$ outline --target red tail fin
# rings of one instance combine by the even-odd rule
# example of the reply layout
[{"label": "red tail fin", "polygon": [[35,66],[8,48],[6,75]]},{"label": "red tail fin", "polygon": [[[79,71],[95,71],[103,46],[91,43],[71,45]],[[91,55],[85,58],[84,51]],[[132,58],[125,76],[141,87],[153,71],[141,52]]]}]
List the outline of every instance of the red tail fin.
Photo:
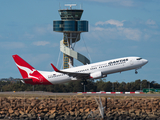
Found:
[{"label": "red tail fin", "polygon": [[12,56],[21,74],[23,78],[29,78],[30,77],[30,73],[31,74],[35,71],[37,71],[35,69],[20,57],[18,55],[14,55]]}]

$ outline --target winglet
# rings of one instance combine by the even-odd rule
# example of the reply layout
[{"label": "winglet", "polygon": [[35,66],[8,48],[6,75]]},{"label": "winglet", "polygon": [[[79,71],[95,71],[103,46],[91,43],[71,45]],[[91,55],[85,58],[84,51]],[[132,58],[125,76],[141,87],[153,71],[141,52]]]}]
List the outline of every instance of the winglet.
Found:
[{"label": "winglet", "polygon": [[51,62],[51,65],[56,72],[60,72],[59,71]]}]

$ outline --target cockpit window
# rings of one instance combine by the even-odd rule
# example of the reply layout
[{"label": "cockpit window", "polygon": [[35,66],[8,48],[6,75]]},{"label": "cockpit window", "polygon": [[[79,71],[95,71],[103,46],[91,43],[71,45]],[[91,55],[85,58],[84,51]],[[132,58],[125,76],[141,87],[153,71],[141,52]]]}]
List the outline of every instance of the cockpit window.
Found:
[{"label": "cockpit window", "polygon": [[137,58],[137,60],[141,60],[143,58]]}]

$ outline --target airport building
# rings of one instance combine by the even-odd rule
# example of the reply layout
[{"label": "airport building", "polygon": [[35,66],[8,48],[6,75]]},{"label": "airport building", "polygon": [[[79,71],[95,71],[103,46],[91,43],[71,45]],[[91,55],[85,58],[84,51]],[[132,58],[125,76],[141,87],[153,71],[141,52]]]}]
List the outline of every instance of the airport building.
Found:
[{"label": "airport building", "polygon": [[74,64],[74,60],[72,59],[77,59],[79,61],[84,64],[89,64],[90,62],[90,60],[83,55],[75,51],[74,50],[77,41],[78,42],[80,39],[80,34],[83,32],[88,32],[88,21],[84,20],[81,20],[81,18],[83,11],[82,9],[73,9],[72,7],[76,6],[76,4],[65,4],[66,7],[70,7],[66,9],[62,9],[58,10],[59,14],[60,14],[61,20],[54,20],[53,23],[53,31],[58,32],[64,33],[63,34],[63,38],[60,42],[60,50],[63,54],[63,67],[64,69],[69,68],[69,62],[72,66]]}]

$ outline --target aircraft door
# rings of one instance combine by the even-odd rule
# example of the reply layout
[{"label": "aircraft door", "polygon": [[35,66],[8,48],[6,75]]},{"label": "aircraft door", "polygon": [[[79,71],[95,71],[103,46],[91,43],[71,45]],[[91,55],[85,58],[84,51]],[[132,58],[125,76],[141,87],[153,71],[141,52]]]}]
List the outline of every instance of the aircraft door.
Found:
[{"label": "aircraft door", "polygon": [[133,60],[130,60],[130,64],[133,65],[134,64]]}]

